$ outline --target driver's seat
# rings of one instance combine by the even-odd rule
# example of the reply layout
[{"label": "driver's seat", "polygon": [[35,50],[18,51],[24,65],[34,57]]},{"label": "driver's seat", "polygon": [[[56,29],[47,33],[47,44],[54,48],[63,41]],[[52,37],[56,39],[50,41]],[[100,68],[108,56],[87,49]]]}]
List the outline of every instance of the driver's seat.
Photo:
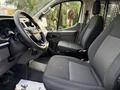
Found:
[{"label": "driver's seat", "polygon": [[43,80],[45,85],[48,90],[117,90],[113,87],[116,85],[117,78],[119,77],[120,73],[120,29],[120,15],[118,15],[113,21],[109,27],[107,27],[106,31],[105,29],[102,33],[93,43],[89,49],[88,54],[90,62],[90,63],[83,62],[76,58],[65,56],[53,56],[50,60],[45,71]]}]

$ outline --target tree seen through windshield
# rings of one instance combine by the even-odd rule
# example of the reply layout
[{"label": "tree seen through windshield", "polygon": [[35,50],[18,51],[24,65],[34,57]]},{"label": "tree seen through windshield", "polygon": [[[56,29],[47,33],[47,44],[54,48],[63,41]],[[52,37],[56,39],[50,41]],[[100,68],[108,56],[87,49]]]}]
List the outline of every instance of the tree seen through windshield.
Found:
[{"label": "tree seen through windshield", "polygon": [[30,14],[30,15],[34,15],[36,13],[44,6],[52,0],[0,0],[0,15],[5,15],[12,16],[14,14],[15,10],[20,9],[18,10],[23,10]]}]

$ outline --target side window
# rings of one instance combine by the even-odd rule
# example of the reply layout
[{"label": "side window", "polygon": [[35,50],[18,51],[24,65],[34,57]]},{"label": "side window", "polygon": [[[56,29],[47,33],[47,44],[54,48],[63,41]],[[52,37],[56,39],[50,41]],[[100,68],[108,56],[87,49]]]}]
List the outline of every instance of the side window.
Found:
[{"label": "side window", "polygon": [[58,30],[63,30],[65,28],[69,28],[76,24],[78,22],[79,18],[81,3],[82,2],[77,1],[74,1],[70,2],[62,3],[61,12],[61,14],[59,20]]},{"label": "side window", "polygon": [[52,8],[51,9],[47,15],[45,16],[47,21],[47,30],[51,31],[64,30],[65,28],[69,28],[76,24],[77,22],[78,24],[79,17],[81,6],[81,2],[79,1],[69,1],[71,2],[67,2],[61,3],[57,5]]},{"label": "side window", "polygon": [[109,25],[114,18],[119,12],[119,6],[116,2],[114,3],[110,3],[108,9],[108,11],[106,19],[106,25]]}]

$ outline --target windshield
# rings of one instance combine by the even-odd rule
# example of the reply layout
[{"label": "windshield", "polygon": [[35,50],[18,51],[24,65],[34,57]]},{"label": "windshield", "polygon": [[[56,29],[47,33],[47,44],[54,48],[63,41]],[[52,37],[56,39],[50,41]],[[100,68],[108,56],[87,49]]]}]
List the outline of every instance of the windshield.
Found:
[{"label": "windshield", "polygon": [[0,15],[3,16],[3,15],[6,16],[13,16],[15,11],[18,10],[23,10],[33,16],[35,14],[43,7],[51,1],[52,0],[0,0]]}]

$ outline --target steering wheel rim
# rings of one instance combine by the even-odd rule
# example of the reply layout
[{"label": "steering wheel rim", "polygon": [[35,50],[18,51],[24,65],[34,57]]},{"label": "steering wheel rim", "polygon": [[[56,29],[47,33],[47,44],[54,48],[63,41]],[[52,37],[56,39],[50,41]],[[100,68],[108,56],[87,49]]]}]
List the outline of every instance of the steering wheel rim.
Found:
[{"label": "steering wheel rim", "polygon": [[19,32],[23,38],[28,44],[29,47],[36,48],[43,50],[47,49],[49,45],[48,41],[47,41],[45,36],[41,30],[40,36],[41,34],[41,39],[44,39],[44,42],[40,43],[39,41],[39,43],[35,42],[31,37],[30,39],[30,36],[26,33],[24,28],[20,21],[20,15],[22,15],[26,17],[28,19],[35,25],[37,29],[41,29],[40,28],[39,26],[32,17],[25,12],[20,10],[17,10],[15,13],[14,17],[14,21],[16,25],[17,29],[18,27]]}]

